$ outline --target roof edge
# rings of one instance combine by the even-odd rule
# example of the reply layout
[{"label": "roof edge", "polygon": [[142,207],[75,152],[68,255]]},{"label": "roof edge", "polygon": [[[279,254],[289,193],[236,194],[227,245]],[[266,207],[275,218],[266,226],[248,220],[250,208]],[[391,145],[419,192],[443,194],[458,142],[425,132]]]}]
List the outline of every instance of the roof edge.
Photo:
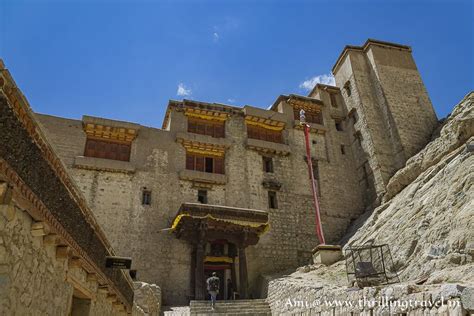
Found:
[{"label": "roof edge", "polygon": [[364,45],[362,46],[346,45],[343,50],[340,54],[332,68],[332,73],[334,74],[341,63],[347,52],[351,50],[364,52],[368,50],[369,47],[373,45],[377,46],[403,50],[410,52],[413,50],[410,46],[391,42],[368,38]]}]

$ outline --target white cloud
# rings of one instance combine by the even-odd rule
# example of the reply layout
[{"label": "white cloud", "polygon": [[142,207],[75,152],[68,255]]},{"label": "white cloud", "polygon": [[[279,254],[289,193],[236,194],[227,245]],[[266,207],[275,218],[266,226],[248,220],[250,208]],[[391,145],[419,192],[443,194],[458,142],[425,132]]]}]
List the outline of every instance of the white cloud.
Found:
[{"label": "white cloud", "polygon": [[331,74],[325,74],[321,75],[315,76],[307,80],[306,80],[299,85],[300,88],[310,91],[314,88],[315,85],[319,83],[328,85],[335,86],[335,79],[333,75]]},{"label": "white cloud", "polygon": [[233,103],[236,101],[236,100],[232,98],[230,98],[226,100],[228,101],[226,102]]},{"label": "white cloud", "polygon": [[216,32],[214,32],[213,35],[213,40],[214,42],[218,42],[219,40],[219,34]]},{"label": "white cloud", "polygon": [[190,96],[192,93],[191,89],[186,87],[183,83],[179,83],[178,85],[177,92],[177,96]]}]

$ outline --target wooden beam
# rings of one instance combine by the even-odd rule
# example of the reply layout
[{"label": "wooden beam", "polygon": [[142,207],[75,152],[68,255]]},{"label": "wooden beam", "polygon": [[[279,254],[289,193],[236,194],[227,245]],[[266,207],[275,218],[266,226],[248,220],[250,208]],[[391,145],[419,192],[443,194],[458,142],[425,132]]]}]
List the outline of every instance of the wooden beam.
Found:
[{"label": "wooden beam", "polygon": [[96,273],[88,273],[86,279],[86,281],[91,282],[96,281],[98,280],[97,275]]},{"label": "wooden beam", "polygon": [[68,261],[68,267],[71,268],[80,268],[82,265],[82,260],[78,258],[73,258]]},{"label": "wooden beam", "polygon": [[56,234],[49,234],[43,237],[43,244],[46,245],[54,245],[54,247],[57,243],[59,238]]},{"label": "wooden beam", "polygon": [[108,294],[106,298],[107,301],[111,303],[115,302],[117,299],[117,298],[116,294]]},{"label": "wooden beam", "polygon": [[100,285],[97,290],[99,294],[100,293],[101,294],[105,294],[109,292],[109,287],[106,285]]},{"label": "wooden beam", "polygon": [[31,225],[31,232],[32,236],[37,237],[48,235],[49,231],[50,231],[49,227],[46,223],[42,222],[36,222]]},{"label": "wooden beam", "polygon": [[56,249],[56,259],[61,260],[67,260],[69,255],[69,247],[67,246],[57,246]]},{"label": "wooden beam", "polygon": [[15,207],[13,203],[13,198],[12,200],[13,192],[11,186],[9,186],[7,182],[0,182],[0,214],[2,214],[8,221],[12,221],[15,217]]}]

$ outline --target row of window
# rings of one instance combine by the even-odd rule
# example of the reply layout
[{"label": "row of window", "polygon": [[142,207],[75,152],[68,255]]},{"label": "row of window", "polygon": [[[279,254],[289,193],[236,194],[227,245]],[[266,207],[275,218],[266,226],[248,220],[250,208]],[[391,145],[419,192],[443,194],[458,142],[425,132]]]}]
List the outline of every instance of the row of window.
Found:
[{"label": "row of window", "polygon": [[188,132],[193,133],[211,136],[217,138],[221,138],[225,137],[225,126],[224,122],[219,122],[203,120],[192,118],[188,118]]},{"label": "row of window", "polygon": [[279,143],[283,143],[282,131],[275,131],[266,129],[261,127],[251,125],[247,125],[247,134],[248,138],[261,140],[270,142]]},{"label": "row of window", "polygon": [[85,149],[84,156],[91,157],[124,161],[130,161],[131,144],[126,144],[107,141],[92,139],[87,139]]},{"label": "row of window", "polygon": [[[131,143],[122,143],[104,140],[93,139],[87,138],[84,154],[83,156],[123,161],[130,161],[131,147]],[[213,173],[224,173],[223,168],[223,163],[222,159],[207,157],[201,157],[189,155],[186,159],[186,168],[192,170],[203,171]],[[188,132],[208,135],[214,137],[224,137],[225,133],[224,122],[210,122],[202,120],[190,119],[188,126]],[[257,126],[247,125],[248,138],[278,143],[283,143],[283,139],[281,131],[273,131]],[[306,116],[307,121],[313,123],[322,122],[322,116],[320,121],[309,112]],[[342,120],[335,120],[335,126],[337,131],[343,131]],[[356,121],[356,114],[353,114],[354,121]]]},{"label": "row of window", "polygon": [[224,174],[224,158],[218,157],[209,157],[187,153],[186,156],[186,169],[210,173]]}]

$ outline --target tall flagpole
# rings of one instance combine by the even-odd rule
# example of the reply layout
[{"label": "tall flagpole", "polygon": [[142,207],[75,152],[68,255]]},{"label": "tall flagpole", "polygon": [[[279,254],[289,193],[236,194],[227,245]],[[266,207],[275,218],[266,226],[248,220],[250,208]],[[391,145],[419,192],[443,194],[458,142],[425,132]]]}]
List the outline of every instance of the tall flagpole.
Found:
[{"label": "tall flagpole", "polygon": [[319,201],[317,194],[317,183],[314,177],[310,148],[309,135],[310,126],[306,123],[305,112],[302,108],[300,114],[300,123],[304,126],[304,130],[306,149],[308,169],[310,177],[312,194],[313,196],[313,204],[315,211],[315,215],[316,233],[320,243],[320,245],[325,245],[325,240],[322,227],[321,221]]}]

